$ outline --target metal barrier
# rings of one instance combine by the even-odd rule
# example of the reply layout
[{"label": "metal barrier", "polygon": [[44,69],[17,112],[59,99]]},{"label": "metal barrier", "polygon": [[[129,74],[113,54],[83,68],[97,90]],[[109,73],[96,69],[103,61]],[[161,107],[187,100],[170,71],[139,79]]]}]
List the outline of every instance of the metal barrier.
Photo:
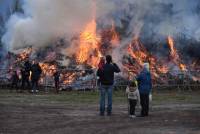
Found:
[{"label": "metal barrier", "polygon": [[[152,75],[153,87],[156,88],[168,88],[168,89],[172,88],[185,89],[189,89],[196,88],[200,87],[200,70],[189,70],[185,71],[173,71],[166,73],[161,73],[157,74],[157,77],[154,76],[153,73],[151,73]],[[130,78],[133,72],[131,71],[129,71],[129,76]],[[154,71],[150,71],[152,72]]]},{"label": "metal barrier", "polygon": [[[78,90],[95,89],[97,85],[96,72],[95,70],[89,69],[82,70],[80,69],[61,69],[63,70],[59,70],[60,76],[60,88],[63,90],[71,90],[69,89]],[[44,87],[46,91],[49,88],[53,88],[54,86],[54,77],[52,72],[51,74],[47,73],[45,74],[44,71],[42,74],[39,82],[40,86]],[[0,69],[0,85],[3,86],[11,84],[11,82],[12,72],[15,70],[9,69]],[[50,70],[45,70],[45,72],[51,72],[55,71],[52,69],[48,69]],[[20,73],[20,70],[17,70],[18,74],[18,77],[19,75],[21,79]]]},{"label": "metal barrier", "polygon": [[[60,87],[64,90],[79,90],[92,89],[96,89],[97,85],[96,70],[88,69],[89,70],[71,69],[61,69],[63,70],[59,70],[60,74]],[[187,89],[196,88],[200,87],[200,71],[196,70],[197,71],[187,71],[183,72],[177,71],[170,72],[166,74],[161,74],[157,75],[160,77],[156,78],[153,78],[153,86],[156,88],[163,88],[167,87],[168,88],[175,87],[179,89]],[[115,78],[115,86],[123,88],[127,86],[128,79],[127,77],[131,78],[133,73],[134,72],[130,71],[125,74],[117,75]],[[48,88],[53,88],[54,86],[54,78],[52,74],[51,75],[47,75],[43,73],[41,76],[40,85],[46,88],[44,89],[48,91]],[[0,69],[0,85],[9,85],[11,82],[11,74],[12,70],[4,69]],[[51,72],[54,70],[50,69],[45,71],[47,72]],[[20,75],[20,71],[18,71],[19,76]],[[128,76],[126,77],[121,77],[123,76]]]}]

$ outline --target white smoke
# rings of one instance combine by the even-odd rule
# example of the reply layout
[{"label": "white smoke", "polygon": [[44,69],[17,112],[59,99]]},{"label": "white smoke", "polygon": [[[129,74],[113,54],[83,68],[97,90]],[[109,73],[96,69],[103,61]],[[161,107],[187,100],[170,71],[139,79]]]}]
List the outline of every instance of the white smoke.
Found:
[{"label": "white smoke", "polygon": [[[70,39],[73,35],[78,35],[88,22],[89,22],[95,17],[102,24],[97,25],[112,25],[110,20],[114,20],[116,25],[126,32],[121,39],[121,46],[115,50],[115,55],[128,44],[126,40],[131,40],[135,36],[143,36],[153,41],[157,41],[161,38],[170,35],[177,38],[183,34],[188,38],[192,38],[200,42],[200,30],[199,26],[200,18],[200,2],[197,0],[136,0],[24,0],[23,11],[24,9],[24,14],[16,14],[12,15],[7,24],[7,31],[2,39],[4,44],[11,50],[28,46],[38,47],[48,45],[54,40],[60,37]],[[75,50],[76,46],[72,43],[67,50],[71,51]],[[124,24],[121,20],[124,20],[128,23]],[[68,52],[69,56],[70,52]]]},{"label": "white smoke", "polygon": [[25,0],[23,6],[24,14],[16,14],[12,15],[7,24],[7,31],[2,39],[3,41],[11,51],[22,47],[29,46],[38,47],[42,46],[47,45],[55,39],[59,37],[67,37],[69,38],[75,34],[79,33],[88,22],[91,21],[94,14],[94,10],[95,8],[92,0],[53,0]]}]

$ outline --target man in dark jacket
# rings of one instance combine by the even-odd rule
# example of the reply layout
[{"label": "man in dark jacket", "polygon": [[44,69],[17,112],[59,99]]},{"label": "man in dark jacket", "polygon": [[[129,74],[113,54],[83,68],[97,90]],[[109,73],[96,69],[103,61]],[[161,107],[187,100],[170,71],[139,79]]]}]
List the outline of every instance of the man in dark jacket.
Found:
[{"label": "man in dark jacket", "polygon": [[30,63],[28,59],[27,59],[24,64],[24,68],[26,72],[30,73],[32,64]]},{"label": "man in dark jacket", "polygon": [[31,75],[32,89],[33,94],[34,93],[38,92],[38,84],[40,77],[40,76],[42,72],[42,70],[38,62],[36,62],[32,65],[31,69],[32,75]]},{"label": "man in dark jacket", "polygon": [[25,61],[25,62],[23,67],[21,71],[22,81],[21,89],[22,87],[23,91],[25,88],[25,86],[26,84],[29,89],[30,87],[30,82],[29,77],[30,79],[31,66],[32,66],[28,59]]},{"label": "man in dark jacket", "polygon": [[106,58],[106,64],[102,66],[104,67],[102,69],[98,69],[97,72],[97,76],[99,76],[100,80],[100,115],[103,116],[105,111],[105,95],[107,94],[108,99],[107,110],[107,115],[111,115],[112,111],[112,93],[114,81],[114,73],[119,73],[120,71],[119,67],[114,63],[112,63],[112,57],[109,55],[107,55]]},{"label": "man in dark jacket", "polygon": [[22,70],[21,68],[21,74],[22,80],[21,87],[24,91],[25,90],[25,86],[27,86],[27,88],[30,88],[30,84],[29,80],[30,74],[30,70],[29,72],[27,71],[23,68]]},{"label": "man in dark jacket", "polygon": [[149,96],[151,92],[152,86],[151,75],[149,69],[149,63],[144,63],[144,68],[138,76],[137,75],[138,87],[140,95],[140,100],[142,109],[141,111],[141,115],[140,115],[141,117],[148,116],[149,110]]},{"label": "man in dark jacket", "polygon": [[56,93],[59,93],[59,85],[60,77],[60,73],[57,71],[56,71],[53,76],[54,76],[55,87],[56,89]]}]

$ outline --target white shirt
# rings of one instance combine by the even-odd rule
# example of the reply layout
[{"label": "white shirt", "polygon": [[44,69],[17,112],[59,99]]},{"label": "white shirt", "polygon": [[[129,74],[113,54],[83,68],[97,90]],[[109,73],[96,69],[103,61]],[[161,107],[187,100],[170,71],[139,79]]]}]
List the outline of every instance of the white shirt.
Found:
[{"label": "white shirt", "polygon": [[130,87],[128,86],[127,85],[126,92],[128,95],[128,99],[132,99],[137,100],[140,102],[140,96],[138,88],[136,88],[136,90],[132,92],[130,91]]}]

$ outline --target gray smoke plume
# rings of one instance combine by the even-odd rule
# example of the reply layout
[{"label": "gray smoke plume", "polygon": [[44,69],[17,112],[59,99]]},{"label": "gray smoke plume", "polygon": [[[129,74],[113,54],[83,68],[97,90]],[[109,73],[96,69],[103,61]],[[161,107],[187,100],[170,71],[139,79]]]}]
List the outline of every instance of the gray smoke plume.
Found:
[{"label": "gray smoke plume", "polygon": [[[190,48],[188,41],[196,42],[200,42],[200,30],[199,26],[200,18],[200,1],[196,0],[123,0],[59,0],[55,1],[45,0],[24,0],[23,6],[24,14],[13,14],[10,18],[6,26],[7,30],[2,39],[3,43],[7,45],[11,51],[12,50],[27,46],[39,47],[51,44],[53,40],[64,37],[68,40],[75,35],[78,35],[83,29],[85,25],[95,17],[98,23],[98,29],[111,26],[111,22],[114,21],[121,36],[121,43],[118,48],[113,49],[113,53],[116,57],[116,58],[119,63],[122,57],[117,55],[120,51],[120,55],[125,55],[121,50],[127,46],[134,36],[138,36],[146,47],[150,50],[156,52],[154,53],[163,54],[162,50],[164,46],[159,46],[156,44],[162,44],[166,45],[166,37],[169,35],[175,38],[177,48],[181,49],[180,51],[189,55],[190,51],[186,51],[182,48]],[[181,44],[180,40],[184,40],[185,42]],[[73,44],[70,48],[74,48]]]},{"label": "gray smoke plume", "polygon": [[[159,56],[166,52],[167,45],[166,39],[169,35],[173,37],[175,41],[175,47],[177,48],[181,55],[184,55],[184,58],[191,57],[198,58],[199,54],[196,52],[200,50],[200,45],[198,45],[200,41],[200,29],[199,25],[200,19],[200,1],[196,0],[175,0],[177,1],[171,0],[117,0],[112,2],[116,3],[115,4],[115,8],[108,14],[109,18],[111,16],[114,21],[115,19],[116,24],[119,28],[118,32],[122,33],[123,39],[122,37],[121,48],[125,48],[129,43],[127,43],[127,39],[131,41],[134,36],[138,36],[148,50],[152,53]],[[119,47],[114,50],[114,53],[122,52]],[[190,54],[194,52],[196,54]],[[120,59],[116,59],[121,62]]]},{"label": "gray smoke plume", "polygon": [[[92,0],[62,0],[57,1],[43,0],[44,1],[38,0],[24,0],[23,6],[24,14],[13,14],[10,18],[7,24],[7,31],[2,39],[3,43],[9,46],[10,50],[12,50],[23,47],[27,46],[31,46],[38,47],[47,45],[55,39],[59,37],[65,37],[69,38],[76,34],[78,34],[89,21],[92,20],[95,8]],[[103,11],[99,14],[102,15]]]}]

